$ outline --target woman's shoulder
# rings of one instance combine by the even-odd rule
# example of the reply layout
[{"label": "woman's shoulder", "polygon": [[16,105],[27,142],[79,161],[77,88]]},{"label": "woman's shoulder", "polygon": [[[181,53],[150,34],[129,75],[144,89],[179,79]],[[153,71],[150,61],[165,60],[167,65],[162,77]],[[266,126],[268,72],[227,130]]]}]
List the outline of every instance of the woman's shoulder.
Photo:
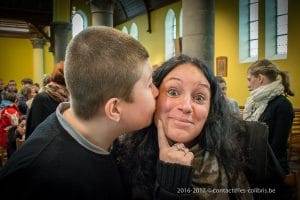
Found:
[{"label": "woman's shoulder", "polygon": [[268,143],[268,128],[266,124],[260,122],[254,121],[243,121],[242,123],[244,127],[244,131],[240,135],[240,139],[239,141],[246,165],[246,174],[248,178],[251,183],[259,183],[273,178],[277,180],[282,177],[282,170],[279,166],[279,164],[277,160],[274,156],[272,151]]},{"label": "woman's shoulder", "polygon": [[286,96],[282,95],[279,95],[276,97],[271,101],[270,101],[268,105],[271,106],[284,106],[288,107],[293,108],[292,104]]},{"label": "woman's shoulder", "polygon": [[241,120],[239,124],[239,126],[236,130],[237,141],[242,151],[243,156],[250,160],[256,160],[252,158],[252,156],[259,155],[261,151],[263,153],[266,149],[268,142],[268,127],[266,124],[256,121],[247,121]]},{"label": "woman's shoulder", "polygon": [[239,129],[239,134],[241,138],[243,138],[249,143],[253,142],[256,143],[256,141],[266,142],[268,137],[268,126],[264,123],[256,121],[249,121],[241,120],[240,125],[242,128]]},{"label": "woman's shoulder", "polygon": [[292,103],[291,103],[287,97],[283,95],[280,95],[278,96],[268,103],[268,105],[263,115],[264,116],[274,117],[274,115],[283,115],[289,117],[293,117],[294,115],[294,111]]},{"label": "woman's shoulder", "polygon": [[32,102],[32,105],[41,104],[50,104],[48,103],[57,105],[60,103],[55,101],[54,102],[53,98],[52,98],[45,92],[41,92],[37,94],[34,98]]},{"label": "woman's shoulder", "polygon": [[34,98],[35,100],[42,99],[46,99],[50,98],[47,94],[47,93],[43,91],[43,92],[38,93]]}]

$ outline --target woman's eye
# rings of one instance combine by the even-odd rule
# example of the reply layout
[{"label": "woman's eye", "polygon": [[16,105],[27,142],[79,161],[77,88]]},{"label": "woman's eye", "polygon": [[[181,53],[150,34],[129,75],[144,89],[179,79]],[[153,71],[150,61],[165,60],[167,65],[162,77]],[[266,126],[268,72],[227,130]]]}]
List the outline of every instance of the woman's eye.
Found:
[{"label": "woman's eye", "polygon": [[168,94],[171,96],[178,96],[179,93],[174,89],[173,90],[172,88],[168,90]]},{"label": "woman's eye", "polygon": [[193,98],[195,101],[200,103],[205,100],[205,97],[202,95],[197,95],[194,97]]}]

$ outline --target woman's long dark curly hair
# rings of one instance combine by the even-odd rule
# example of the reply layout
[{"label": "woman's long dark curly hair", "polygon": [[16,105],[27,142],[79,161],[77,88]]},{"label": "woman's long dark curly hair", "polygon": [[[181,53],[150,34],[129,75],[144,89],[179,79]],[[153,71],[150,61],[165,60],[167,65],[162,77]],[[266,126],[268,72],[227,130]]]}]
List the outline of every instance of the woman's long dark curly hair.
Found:
[{"label": "woman's long dark curly hair", "polygon": [[[230,181],[233,185],[236,179],[236,170],[241,169],[243,160],[241,152],[233,130],[239,126],[239,119],[233,114],[231,112],[226,101],[222,95],[213,74],[206,65],[196,58],[192,58],[186,55],[179,55],[181,56],[171,58],[154,71],[153,76],[153,83],[159,88],[161,83],[168,73],[178,66],[184,64],[189,63],[200,69],[204,74],[210,84],[211,96],[211,102],[210,109],[207,120],[200,134],[195,140],[204,149],[216,155],[218,159],[224,166]],[[157,131],[155,125],[153,124],[148,127],[133,133],[128,134],[122,139],[116,143],[113,154],[117,157],[118,162],[121,167],[128,169],[129,179],[131,182],[131,187],[135,187],[150,194],[154,191],[154,187],[156,172],[156,163],[158,159],[159,151],[157,139]]]}]

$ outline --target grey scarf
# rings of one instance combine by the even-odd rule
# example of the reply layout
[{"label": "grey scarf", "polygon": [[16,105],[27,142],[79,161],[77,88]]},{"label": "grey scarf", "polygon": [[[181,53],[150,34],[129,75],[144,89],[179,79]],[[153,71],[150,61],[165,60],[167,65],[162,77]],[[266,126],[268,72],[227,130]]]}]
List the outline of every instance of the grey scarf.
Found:
[{"label": "grey scarf", "polygon": [[275,98],[275,97],[280,95],[284,93],[284,87],[281,82],[281,80],[278,80],[263,86],[261,86],[251,92],[251,96],[249,97],[248,97],[243,114],[243,119],[249,121],[258,121],[259,118],[266,108],[268,104],[268,102]]}]

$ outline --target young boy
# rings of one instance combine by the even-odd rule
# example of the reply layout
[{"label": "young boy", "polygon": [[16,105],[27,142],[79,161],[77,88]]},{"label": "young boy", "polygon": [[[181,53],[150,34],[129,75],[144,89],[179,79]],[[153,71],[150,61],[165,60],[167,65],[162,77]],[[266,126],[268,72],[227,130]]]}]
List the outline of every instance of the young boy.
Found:
[{"label": "young boy", "polygon": [[[76,36],[70,43],[67,48],[65,60],[65,76],[66,84],[70,94],[70,103],[61,103],[55,112],[37,127],[31,136],[11,158],[0,172],[0,181],[1,195],[5,193],[14,199],[60,199],[64,198],[71,199],[125,199],[126,195],[115,163],[110,154],[110,148],[114,140],[124,133],[148,126],[151,122],[155,107],[155,98],[159,93],[152,83],[152,69],[148,60],[148,54],[145,48],[137,41],[126,34],[112,28],[99,26],[87,28]],[[8,191],[18,185],[18,192],[12,193]]]}]

